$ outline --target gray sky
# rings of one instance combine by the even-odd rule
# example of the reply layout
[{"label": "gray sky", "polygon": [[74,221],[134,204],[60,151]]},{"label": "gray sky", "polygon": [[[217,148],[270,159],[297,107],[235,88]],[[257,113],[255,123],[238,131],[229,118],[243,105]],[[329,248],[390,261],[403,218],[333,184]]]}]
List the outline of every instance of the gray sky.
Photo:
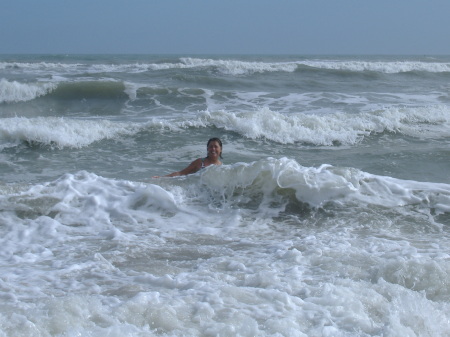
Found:
[{"label": "gray sky", "polygon": [[61,53],[65,54],[88,53],[207,54],[416,54],[421,55],[450,54],[450,0],[222,0],[2,0],[0,11],[0,53]]}]

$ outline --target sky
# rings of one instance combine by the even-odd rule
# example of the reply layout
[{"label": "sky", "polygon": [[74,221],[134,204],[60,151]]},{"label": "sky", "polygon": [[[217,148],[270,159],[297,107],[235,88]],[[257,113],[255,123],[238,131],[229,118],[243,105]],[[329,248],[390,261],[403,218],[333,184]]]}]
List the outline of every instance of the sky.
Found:
[{"label": "sky", "polygon": [[203,54],[261,54],[334,55],[339,54],[450,55],[450,0],[219,0],[2,0],[0,11],[0,54]]}]

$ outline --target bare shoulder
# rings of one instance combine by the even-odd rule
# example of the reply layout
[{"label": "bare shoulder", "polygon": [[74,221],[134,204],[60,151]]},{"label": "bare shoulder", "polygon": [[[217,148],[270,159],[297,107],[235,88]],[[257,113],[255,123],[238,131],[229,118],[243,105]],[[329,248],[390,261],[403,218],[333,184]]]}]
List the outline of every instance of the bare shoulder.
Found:
[{"label": "bare shoulder", "polygon": [[202,158],[199,158],[197,159],[190,163],[192,164],[188,165],[199,169],[200,167],[201,169],[202,163]]},{"label": "bare shoulder", "polygon": [[182,175],[185,175],[194,173],[201,169],[201,158],[198,158],[189,164],[186,168],[179,172],[181,176]]}]

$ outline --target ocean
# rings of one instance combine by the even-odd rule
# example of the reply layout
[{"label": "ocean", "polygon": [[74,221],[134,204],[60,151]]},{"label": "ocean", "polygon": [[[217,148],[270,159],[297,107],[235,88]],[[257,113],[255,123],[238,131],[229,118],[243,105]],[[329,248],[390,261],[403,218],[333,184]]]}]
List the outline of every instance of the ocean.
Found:
[{"label": "ocean", "polygon": [[[299,336],[450,336],[450,56],[152,55],[0,55],[0,336]],[[170,178],[151,178],[183,169],[193,160],[206,156],[206,142],[213,136],[223,141],[223,166],[211,166],[192,175]]]}]

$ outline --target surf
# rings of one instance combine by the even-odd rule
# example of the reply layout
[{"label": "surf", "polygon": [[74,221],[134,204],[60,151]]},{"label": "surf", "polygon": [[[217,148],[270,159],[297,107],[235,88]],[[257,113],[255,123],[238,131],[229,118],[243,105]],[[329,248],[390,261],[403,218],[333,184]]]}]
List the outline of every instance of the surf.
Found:
[{"label": "surf", "polygon": [[449,136],[450,122],[448,106],[432,105],[423,107],[392,107],[355,114],[346,112],[314,113],[280,113],[265,107],[259,109],[240,112],[235,112],[223,110],[203,112],[201,118],[208,124],[230,131],[234,131],[249,139],[267,139],[282,144],[304,143],[319,146],[352,145],[358,144],[371,135],[386,133],[396,133],[417,138],[444,138]]},{"label": "surf", "polygon": [[0,79],[0,103],[12,103],[25,102],[30,101],[35,99],[49,94],[54,91],[58,86],[54,83],[43,83],[39,82],[31,83],[21,83],[17,81],[11,81],[4,79]]},{"label": "surf", "polygon": [[286,157],[277,159],[269,158],[249,163],[239,163],[215,168],[203,174],[201,178],[202,183],[212,190],[221,191],[228,200],[238,194],[240,200],[248,200],[253,202],[256,195],[274,199],[262,203],[269,204],[288,191],[292,191],[297,202],[305,203],[314,208],[323,207],[330,203],[345,206],[353,204],[371,205],[392,208],[407,206],[415,206],[428,208],[440,212],[450,212],[450,184],[434,183],[405,180],[371,174],[351,167],[337,167],[326,164],[316,167],[304,167],[295,160]]},{"label": "surf", "polygon": [[0,119],[0,147],[3,146],[11,147],[13,143],[17,145],[24,142],[30,145],[47,146],[51,148],[61,149],[66,148],[81,148],[102,140],[116,139],[124,135],[136,134],[143,127],[138,124],[132,123],[123,123],[104,120],[90,120],[56,117],[38,117],[34,118],[18,117]]}]

